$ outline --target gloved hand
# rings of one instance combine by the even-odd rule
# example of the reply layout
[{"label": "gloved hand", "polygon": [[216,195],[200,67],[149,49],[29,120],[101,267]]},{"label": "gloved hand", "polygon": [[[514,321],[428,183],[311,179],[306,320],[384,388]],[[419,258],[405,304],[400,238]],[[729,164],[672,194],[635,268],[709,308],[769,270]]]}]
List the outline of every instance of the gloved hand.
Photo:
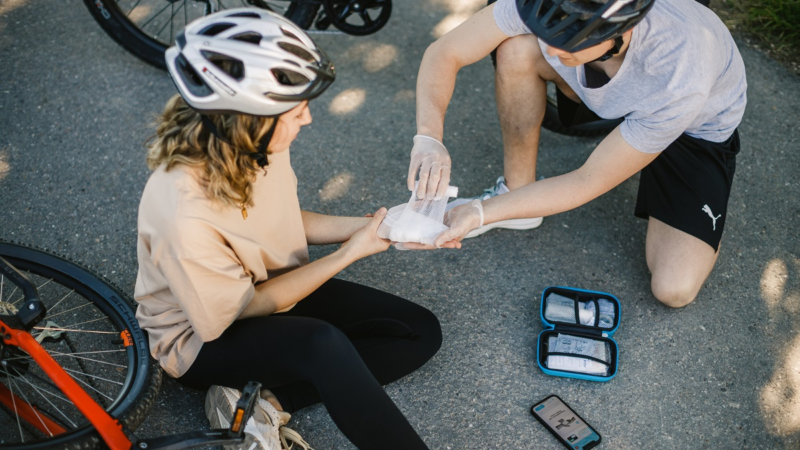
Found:
[{"label": "gloved hand", "polygon": [[451,159],[444,145],[438,140],[428,136],[416,135],[413,139],[414,144],[412,148],[407,182],[409,191],[414,191],[416,174],[419,173],[419,183],[417,187],[417,198],[432,198],[439,199],[446,194],[450,179]]},{"label": "gloved hand", "polygon": [[471,231],[482,226],[484,221],[484,213],[482,203],[480,199],[475,199],[470,202],[454,208],[446,213],[444,219],[444,224],[451,227],[439,235],[433,243],[438,248],[460,248],[460,241]]}]

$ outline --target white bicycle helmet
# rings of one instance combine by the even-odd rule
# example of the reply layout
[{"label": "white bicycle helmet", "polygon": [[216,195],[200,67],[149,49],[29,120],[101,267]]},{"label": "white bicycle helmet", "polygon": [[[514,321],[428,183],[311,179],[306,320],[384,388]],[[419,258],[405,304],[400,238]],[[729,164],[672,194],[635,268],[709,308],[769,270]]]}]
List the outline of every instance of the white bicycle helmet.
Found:
[{"label": "white bicycle helmet", "polygon": [[335,69],[324,53],[303,30],[287,19],[270,11],[257,8],[238,8],[218,12],[201,18],[189,24],[176,40],[177,45],[169,48],[165,55],[168,71],[180,94],[190,106],[202,113],[213,114],[247,114],[259,116],[277,116],[293,108],[303,101],[312,99],[322,94],[335,79]]}]

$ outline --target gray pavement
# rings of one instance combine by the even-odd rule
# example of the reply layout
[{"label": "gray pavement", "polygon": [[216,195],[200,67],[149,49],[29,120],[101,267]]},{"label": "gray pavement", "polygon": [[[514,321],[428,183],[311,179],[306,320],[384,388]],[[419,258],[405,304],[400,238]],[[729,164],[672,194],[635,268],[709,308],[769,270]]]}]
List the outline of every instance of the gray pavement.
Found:
[{"label": "gray pavement", "polygon": [[[800,182],[799,79],[758,51],[741,46],[749,81],[749,105],[740,129],[742,144],[721,257],[696,302],[678,311],[660,306],[650,293],[644,253],[645,222],[632,217],[637,181],[633,178],[589,205],[545,220],[540,228],[529,232],[495,231],[466,243],[461,251],[401,252],[391,250],[351,266],[340,276],[406,297],[436,312],[442,324],[445,344],[423,369],[385,388],[432,449],[556,449],[561,447],[527,412],[533,401],[557,393],[598,429],[606,449],[800,449]],[[132,294],[137,269],[135,249],[137,200],[148,175],[142,143],[153,131],[149,121],[175,91],[166,74],[134,59],[103,33],[79,0],[5,0],[0,3],[0,177],[0,238],[45,247],[91,266]],[[387,28],[369,37],[321,36],[317,39],[336,63],[339,77],[328,93],[311,105],[315,123],[303,130],[292,151],[304,208],[330,214],[359,215],[406,201],[404,181],[414,124],[414,91],[417,66],[439,23],[473,11],[481,1],[401,0]],[[536,367],[534,348],[539,331],[539,295],[550,284],[609,291],[622,301],[622,323],[615,336],[621,348],[619,373],[610,383],[599,383],[546,376]],[[502,157],[490,62],[483,61],[462,71],[447,119],[445,141],[454,158],[453,183],[465,194],[477,194],[501,174]],[[191,391],[167,379],[155,408],[139,432],[146,437],[207,427],[202,411],[203,392]],[[599,140],[567,137],[543,132],[539,174],[555,176],[579,166]],[[320,405],[295,414],[292,425],[318,450],[352,448]],[[313,248],[312,258],[333,251],[333,247]]]}]

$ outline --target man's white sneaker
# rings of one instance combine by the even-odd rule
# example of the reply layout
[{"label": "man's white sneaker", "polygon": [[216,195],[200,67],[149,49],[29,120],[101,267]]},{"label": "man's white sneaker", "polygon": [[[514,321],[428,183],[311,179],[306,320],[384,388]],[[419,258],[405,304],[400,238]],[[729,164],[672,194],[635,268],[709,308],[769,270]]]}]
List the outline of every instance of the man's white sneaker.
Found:
[{"label": "man's white sneaker", "polygon": [[[481,226],[473,230],[464,237],[469,238],[478,236],[494,228],[500,228],[516,230],[526,230],[535,228],[542,224],[543,218],[540,217],[536,218],[528,218],[510,219],[496,222]],[[459,198],[447,204],[447,211],[455,207],[468,203],[474,199],[478,199],[484,201],[490,198],[510,192],[505,182],[504,176],[500,176],[497,180],[495,186],[484,190],[484,193],[477,197],[465,198]]]}]

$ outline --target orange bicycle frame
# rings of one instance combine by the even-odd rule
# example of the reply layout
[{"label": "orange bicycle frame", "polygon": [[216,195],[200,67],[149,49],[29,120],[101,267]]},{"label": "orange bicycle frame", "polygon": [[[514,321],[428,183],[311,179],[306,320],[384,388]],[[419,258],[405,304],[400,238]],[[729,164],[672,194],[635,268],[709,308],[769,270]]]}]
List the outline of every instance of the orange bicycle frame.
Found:
[{"label": "orange bicycle frame", "polygon": [[[121,424],[112,417],[89,396],[65,370],[54,360],[28,332],[12,328],[0,319],[0,334],[5,345],[15,346],[27,353],[88,420],[97,431],[111,450],[130,450],[132,443],[124,433]],[[57,431],[64,432],[65,430],[37,411],[32,405],[22,407],[16,407],[21,417],[42,431],[39,425],[45,426],[48,432]],[[14,401],[13,394],[0,384],[0,402],[7,405],[23,403]],[[51,423],[55,428],[50,428]]]}]

